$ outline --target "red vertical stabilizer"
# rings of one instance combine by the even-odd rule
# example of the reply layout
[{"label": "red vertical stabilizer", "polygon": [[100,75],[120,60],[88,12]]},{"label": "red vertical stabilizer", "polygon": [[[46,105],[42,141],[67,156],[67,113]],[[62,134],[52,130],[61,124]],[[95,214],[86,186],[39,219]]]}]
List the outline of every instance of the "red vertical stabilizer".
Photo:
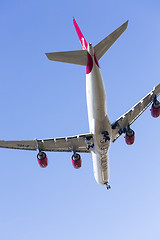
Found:
[{"label": "red vertical stabilizer", "polygon": [[73,18],[73,23],[75,27],[77,33],[81,44],[84,51],[85,50],[86,50],[88,45],[79,27],[74,17]]}]

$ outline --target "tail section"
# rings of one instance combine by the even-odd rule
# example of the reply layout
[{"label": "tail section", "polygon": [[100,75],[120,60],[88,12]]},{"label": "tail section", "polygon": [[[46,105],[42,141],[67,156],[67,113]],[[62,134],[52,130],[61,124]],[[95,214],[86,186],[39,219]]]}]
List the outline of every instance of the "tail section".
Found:
[{"label": "tail section", "polygon": [[83,50],[74,51],[60,52],[46,53],[46,57],[47,56],[49,60],[62,62],[87,66],[88,61],[87,48],[88,45],[77,23],[74,17],[73,18],[73,23],[77,32],[78,36],[82,46]]},{"label": "tail section", "polygon": [[85,50],[86,50],[88,45],[79,27],[74,17],[73,18],[73,23],[75,27],[77,33],[81,44],[84,51]]},{"label": "tail section", "polygon": [[[62,62],[81,65],[87,66],[88,62],[88,56],[87,52],[88,45],[77,23],[73,17],[73,22],[76,30],[83,49],[83,50],[74,51],[60,52],[46,53],[46,57],[47,56],[49,60]],[[95,54],[98,60],[102,57],[105,53],[113,44],[121,35],[126,29],[128,24],[128,21],[127,21],[117,29],[104,39],[95,46],[94,49]]]},{"label": "tail section", "polygon": [[78,51],[74,51],[58,52],[46,53],[46,57],[47,56],[49,60],[61,62],[75,64],[86,66],[87,66],[88,59],[87,54],[87,50],[76,50]]}]

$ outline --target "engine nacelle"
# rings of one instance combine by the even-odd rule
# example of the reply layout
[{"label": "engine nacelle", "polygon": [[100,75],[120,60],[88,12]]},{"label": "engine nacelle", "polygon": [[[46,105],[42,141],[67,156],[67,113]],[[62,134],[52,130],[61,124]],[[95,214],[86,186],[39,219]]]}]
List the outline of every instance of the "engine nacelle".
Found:
[{"label": "engine nacelle", "polygon": [[155,100],[152,105],[150,110],[151,112],[152,117],[156,118],[160,116],[160,104],[158,100]]},{"label": "engine nacelle", "polygon": [[44,168],[48,166],[48,159],[46,155],[47,154],[43,152],[39,152],[37,155],[37,160],[40,166],[40,167]]},{"label": "engine nacelle", "polygon": [[125,137],[126,144],[131,145],[134,143],[135,139],[135,134],[133,130],[129,128],[126,132]]},{"label": "engine nacelle", "polygon": [[81,168],[82,164],[81,156],[79,154],[75,153],[74,155],[73,153],[71,160],[72,158],[72,164],[75,169],[77,169]]}]

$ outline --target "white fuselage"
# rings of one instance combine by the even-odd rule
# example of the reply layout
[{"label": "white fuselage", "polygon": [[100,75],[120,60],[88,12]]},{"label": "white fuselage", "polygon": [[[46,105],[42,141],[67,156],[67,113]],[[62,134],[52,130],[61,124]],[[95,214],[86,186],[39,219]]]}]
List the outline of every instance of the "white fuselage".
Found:
[{"label": "white fuselage", "polygon": [[94,148],[92,152],[93,163],[94,175],[97,182],[102,185],[107,184],[109,180],[109,168],[108,155],[108,151],[110,144],[110,140],[105,141],[102,133],[105,131],[108,132],[110,138],[111,136],[111,126],[107,113],[106,100],[106,96],[104,84],[100,70],[100,69],[94,55],[94,50],[91,44],[88,44],[88,51],[92,59],[92,61],[90,69],[91,69],[86,75],[86,91],[87,101],[88,115],[90,132],[93,134],[94,142]]}]

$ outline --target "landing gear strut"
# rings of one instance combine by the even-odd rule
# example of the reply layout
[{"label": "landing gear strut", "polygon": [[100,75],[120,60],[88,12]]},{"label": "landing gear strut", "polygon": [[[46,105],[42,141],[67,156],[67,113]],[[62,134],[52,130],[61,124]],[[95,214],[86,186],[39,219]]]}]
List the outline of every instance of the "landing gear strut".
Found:
[{"label": "landing gear strut", "polygon": [[104,141],[107,142],[105,141],[110,141],[109,133],[107,131],[103,131],[102,133]]},{"label": "landing gear strut", "polygon": [[94,147],[93,139],[92,135],[91,137],[89,136],[90,137],[86,137],[85,141],[87,146],[87,150],[91,150],[89,149]]},{"label": "landing gear strut", "polygon": [[112,187],[107,183],[109,182],[105,183],[106,187],[107,191],[108,190]]}]

